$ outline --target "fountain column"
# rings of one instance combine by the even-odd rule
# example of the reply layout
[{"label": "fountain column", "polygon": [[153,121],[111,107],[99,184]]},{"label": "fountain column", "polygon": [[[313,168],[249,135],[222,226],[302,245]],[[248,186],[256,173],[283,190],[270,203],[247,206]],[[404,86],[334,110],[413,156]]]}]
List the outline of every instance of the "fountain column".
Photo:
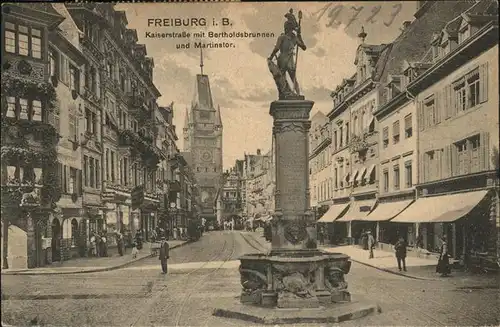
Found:
[{"label": "fountain column", "polygon": [[296,99],[286,100],[278,100],[271,103],[270,114],[273,118],[273,136],[275,140],[276,175],[275,208],[273,223],[272,250],[270,255],[284,255],[298,252],[316,250],[316,236],[313,218],[310,208],[309,173],[309,147],[308,134],[311,124],[309,117],[314,102],[300,97]]}]

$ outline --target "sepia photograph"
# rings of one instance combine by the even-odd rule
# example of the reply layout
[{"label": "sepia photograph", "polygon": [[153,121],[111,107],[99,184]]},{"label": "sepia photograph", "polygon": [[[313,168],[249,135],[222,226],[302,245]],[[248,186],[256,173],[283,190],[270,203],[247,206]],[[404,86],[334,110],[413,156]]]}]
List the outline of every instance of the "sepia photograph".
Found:
[{"label": "sepia photograph", "polygon": [[498,0],[276,2],[226,1],[200,2],[7,2],[1,4],[1,326],[207,326],[226,327],[283,326],[287,327],[370,326],[500,326],[500,212]]}]

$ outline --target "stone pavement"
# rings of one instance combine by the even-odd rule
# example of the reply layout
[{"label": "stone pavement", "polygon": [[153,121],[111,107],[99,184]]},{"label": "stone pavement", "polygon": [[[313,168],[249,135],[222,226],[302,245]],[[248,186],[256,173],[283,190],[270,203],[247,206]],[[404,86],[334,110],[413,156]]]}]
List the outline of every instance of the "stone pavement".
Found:
[{"label": "stone pavement", "polygon": [[320,248],[326,251],[343,253],[351,257],[351,260],[367,266],[375,268],[382,271],[414,279],[425,280],[447,280],[464,284],[476,283],[494,283],[498,281],[498,275],[493,274],[485,275],[468,273],[464,271],[456,270],[452,270],[451,277],[442,277],[434,271],[438,261],[434,258],[406,257],[407,272],[399,271],[394,252],[379,250],[374,250],[374,258],[369,259],[369,252],[351,244],[350,246],[326,247],[321,246]]},{"label": "stone pavement", "polygon": [[[66,261],[58,262],[52,264],[45,267],[30,269],[20,269],[22,270],[11,269],[1,270],[1,275],[42,275],[65,274],[86,273],[108,271],[118,269],[129,265],[145,258],[151,257],[150,248],[150,243],[144,243],[143,249],[139,251],[139,253],[136,258],[132,258],[131,249],[126,249],[126,250],[123,256],[119,256],[118,252],[116,247],[110,248],[108,257],[91,257],[77,258]],[[189,242],[188,241],[172,240],[168,241],[171,249],[181,246]]]}]

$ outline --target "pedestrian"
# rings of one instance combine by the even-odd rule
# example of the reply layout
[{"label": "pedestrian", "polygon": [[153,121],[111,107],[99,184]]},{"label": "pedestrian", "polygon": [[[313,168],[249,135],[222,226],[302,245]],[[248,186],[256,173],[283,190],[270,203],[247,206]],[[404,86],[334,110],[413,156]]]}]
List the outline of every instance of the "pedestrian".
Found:
[{"label": "pedestrian", "polygon": [[375,240],[369,229],[366,233],[367,242],[369,253],[369,259],[370,259],[374,258],[374,254]]},{"label": "pedestrian", "polygon": [[169,245],[165,238],[163,237],[162,236],[161,243],[159,259],[161,263],[162,272],[163,274],[167,274],[167,268],[168,270],[167,261],[169,257]]},{"label": "pedestrian", "polygon": [[122,234],[118,232],[116,235],[117,240],[117,244],[118,252],[120,256],[123,256],[124,243],[123,236]]},{"label": "pedestrian", "polygon": [[94,232],[90,239],[90,252],[92,257],[96,257],[97,256],[96,247],[96,236]]},{"label": "pedestrian", "polygon": [[137,248],[137,243],[135,242],[133,242],[132,247],[132,258],[134,258],[134,260],[137,256],[139,252]]},{"label": "pedestrian", "polygon": [[95,237],[95,241],[96,257],[100,257],[102,256],[101,245],[101,239],[100,235],[96,232],[95,234],[94,232]]},{"label": "pedestrian", "polygon": [[403,266],[403,269],[406,273],[406,264],[405,260],[407,252],[407,245],[403,238],[404,237],[400,237],[398,241],[395,245],[395,251],[398,265],[399,271],[401,271]]},{"label": "pedestrian", "polygon": [[442,236],[441,239],[442,244],[441,245],[440,252],[440,256],[438,260],[438,263],[436,267],[436,272],[441,274],[442,277],[446,277],[451,273],[451,269],[449,261],[449,256],[447,243],[446,238],[446,236]]},{"label": "pedestrian", "polygon": [[102,246],[102,255],[103,257],[107,257],[108,255],[108,247],[106,233],[104,232],[101,238]]},{"label": "pedestrian", "polygon": [[324,245],[324,232],[322,227],[319,227],[318,237],[319,239],[320,245]]}]

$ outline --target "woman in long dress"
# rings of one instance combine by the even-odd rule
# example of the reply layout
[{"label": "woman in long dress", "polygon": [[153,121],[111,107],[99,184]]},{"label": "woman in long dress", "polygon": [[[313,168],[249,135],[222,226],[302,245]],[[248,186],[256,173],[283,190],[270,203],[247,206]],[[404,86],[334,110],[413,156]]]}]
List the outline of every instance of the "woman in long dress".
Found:
[{"label": "woman in long dress", "polygon": [[445,235],[441,238],[442,244],[440,250],[440,255],[436,269],[436,272],[441,274],[442,278],[448,276],[451,272],[450,264],[449,261],[449,257],[448,248]]}]

